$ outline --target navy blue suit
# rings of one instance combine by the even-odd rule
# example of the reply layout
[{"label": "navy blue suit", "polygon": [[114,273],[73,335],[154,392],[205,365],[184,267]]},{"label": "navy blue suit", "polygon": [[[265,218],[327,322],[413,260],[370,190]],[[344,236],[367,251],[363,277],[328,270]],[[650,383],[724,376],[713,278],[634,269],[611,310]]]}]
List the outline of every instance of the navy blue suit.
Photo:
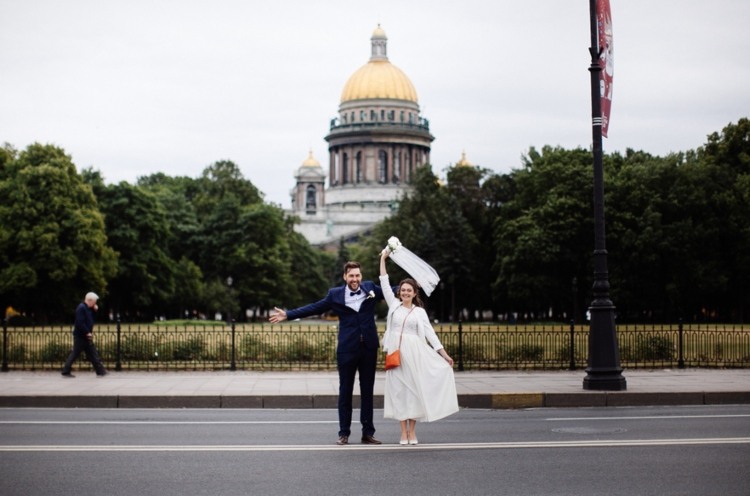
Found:
[{"label": "navy blue suit", "polygon": [[355,378],[358,371],[361,396],[361,412],[362,436],[372,436],[375,431],[373,420],[373,394],[379,342],[375,320],[375,304],[383,298],[382,290],[371,281],[364,281],[359,285],[365,294],[375,294],[363,300],[358,312],[345,305],[346,292],[350,290],[346,285],[330,289],[325,298],[315,303],[286,311],[287,320],[323,314],[330,311],[334,312],[339,319],[337,354],[337,366],[340,379],[338,405],[340,430],[338,436],[351,436],[352,398]]}]

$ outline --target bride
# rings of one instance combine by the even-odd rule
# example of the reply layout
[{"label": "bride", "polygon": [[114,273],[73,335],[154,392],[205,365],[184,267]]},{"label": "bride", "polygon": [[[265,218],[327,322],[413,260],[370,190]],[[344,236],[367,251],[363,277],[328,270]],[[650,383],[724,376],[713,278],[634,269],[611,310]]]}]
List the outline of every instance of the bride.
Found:
[{"label": "bride", "polygon": [[419,295],[419,286],[415,280],[407,278],[398,285],[398,297],[393,294],[386,269],[386,262],[391,250],[386,249],[381,253],[380,266],[380,283],[389,308],[386,331],[383,337],[382,348],[387,353],[400,349],[401,363],[399,367],[386,371],[384,402],[384,417],[399,420],[401,428],[400,444],[418,444],[415,430],[417,420],[432,421],[443,418],[458,411],[457,395],[452,367],[453,360],[444,349],[432,327]]}]

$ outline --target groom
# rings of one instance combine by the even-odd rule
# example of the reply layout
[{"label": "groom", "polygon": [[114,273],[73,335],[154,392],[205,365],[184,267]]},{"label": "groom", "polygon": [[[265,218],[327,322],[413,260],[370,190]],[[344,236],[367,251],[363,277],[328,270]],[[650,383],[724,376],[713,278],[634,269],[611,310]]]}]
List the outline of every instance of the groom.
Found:
[{"label": "groom", "polygon": [[315,303],[287,311],[276,307],[274,314],[270,316],[269,321],[274,323],[322,314],[328,311],[334,312],[339,318],[339,325],[337,355],[337,364],[339,375],[339,391],[338,406],[339,422],[338,445],[346,445],[351,432],[352,410],[352,398],[356,372],[359,372],[361,403],[360,419],[362,426],[362,434],[361,443],[366,444],[382,444],[373,437],[375,430],[373,422],[373,394],[379,341],[375,319],[375,306],[377,301],[383,298],[382,290],[371,281],[362,281],[361,265],[357,262],[351,261],[345,264],[343,276],[346,285],[329,289],[325,298]]}]

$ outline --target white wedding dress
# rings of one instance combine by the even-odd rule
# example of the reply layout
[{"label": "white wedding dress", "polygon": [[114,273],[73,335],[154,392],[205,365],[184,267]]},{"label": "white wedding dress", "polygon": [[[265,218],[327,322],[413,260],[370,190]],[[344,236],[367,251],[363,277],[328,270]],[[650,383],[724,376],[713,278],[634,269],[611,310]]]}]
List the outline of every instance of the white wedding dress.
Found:
[{"label": "white wedding dress", "polygon": [[381,287],[389,308],[387,329],[382,344],[384,351],[391,352],[398,348],[403,324],[403,336],[400,347],[401,365],[397,368],[386,371],[384,398],[384,417],[399,420],[415,419],[429,422],[449,416],[459,410],[453,369],[437,352],[442,346],[430,323],[426,312],[423,308],[414,306],[412,311],[402,306],[401,301],[393,294],[388,276],[380,276]]}]

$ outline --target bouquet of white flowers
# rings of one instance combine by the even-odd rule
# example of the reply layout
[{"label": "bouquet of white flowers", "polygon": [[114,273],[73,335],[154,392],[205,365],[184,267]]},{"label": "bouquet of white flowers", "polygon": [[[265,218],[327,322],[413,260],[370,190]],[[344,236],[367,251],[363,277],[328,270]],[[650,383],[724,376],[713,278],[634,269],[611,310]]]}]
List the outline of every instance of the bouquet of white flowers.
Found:
[{"label": "bouquet of white flowers", "polygon": [[387,248],[391,253],[395,252],[398,248],[402,246],[401,242],[400,241],[397,237],[393,236],[388,239]]},{"label": "bouquet of white flowers", "polygon": [[440,280],[437,273],[432,267],[419,257],[404,246],[397,237],[390,237],[384,250],[388,250],[393,261],[407,272],[411,277],[415,279],[425,292],[429,297]]}]

